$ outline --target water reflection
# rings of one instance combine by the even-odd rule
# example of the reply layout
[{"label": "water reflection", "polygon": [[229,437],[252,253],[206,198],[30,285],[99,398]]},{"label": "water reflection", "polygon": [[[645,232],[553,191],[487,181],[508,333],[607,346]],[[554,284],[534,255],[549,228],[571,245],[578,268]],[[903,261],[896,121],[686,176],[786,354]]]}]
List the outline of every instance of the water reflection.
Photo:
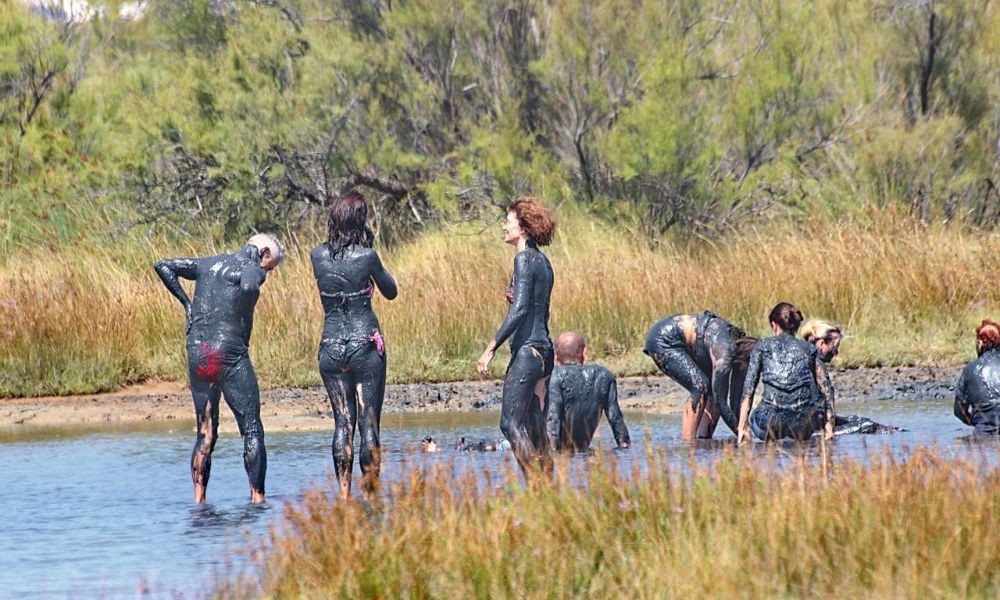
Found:
[{"label": "water reflection", "polygon": [[[279,521],[284,503],[301,501],[305,490],[321,485],[333,495],[331,445],[332,432],[268,433],[268,503],[251,506],[242,459],[242,445],[237,436],[223,435],[217,444],[206,506],[193,506],[188,462],[194,435],[190,427],[150,423],[134,429],[67,431],[0,436],[0,513],[5,516],[0,532],[0,597],[134,597],[138,593],[201,597],[214,581],[246,566],[246,549],[265,538],[268,528]],[[520,479],[511,452],[457,450],[460,441],[499,439],[497,413],[452,413],[419,415],[386,415],[382,423],[384,481],[388,490],[409,468],[440,468],[455,481],[471,475],[485,493],[503,495],[518,487]],[[878,404],[842,404],[846,410],[909,430],[895,434],[842,437],[832,444],[754,444],[740,454],[767,457],[780,467],[802,460],[861,461],[888,451],[901,460],[919,448],[935,446],[944,458],[972,459],[985,470],[998,464],[998,440],[969,436],[969,429],[954,419],[948,402],[894,402]],[[681,474],[696,464],[711,464],[733,451],[733,435],[721,426],[714,441],[681,442],[678,415],[626,414],[635,445],[627,450],[614,450],[613,435],[603,423],[594,442],[595,451],[570,457],[565,465],[576,485],[586,485],[585,471],[596,461],[614,460],[619,473],[640,477],[654,465]],[[440,452],[421,454],[420,441],[429,435],[439,444]],[[655,465],[649,463],[649,448],[658,456]],[[361,477],[356,463],[355,482]]]},{"label": "water reflection", "polygon": [[267,517],[274,508],[271,504],[266,503],[258,504],[248,504],[242,508],[238,507],[228,509],[217,507],[209,502],[202,505],[194,505],[190,507],[189,529],[194,530],[204,529],[219,530],[231,529],[252,525]]}]

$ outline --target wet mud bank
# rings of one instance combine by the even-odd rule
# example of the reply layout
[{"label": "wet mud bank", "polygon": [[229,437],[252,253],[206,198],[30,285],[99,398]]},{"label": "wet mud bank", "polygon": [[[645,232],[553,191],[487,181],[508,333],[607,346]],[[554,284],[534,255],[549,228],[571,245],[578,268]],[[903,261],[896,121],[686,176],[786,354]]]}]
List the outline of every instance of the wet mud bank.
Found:
[{"label": "wet mud bank", "polygon": [[[0,433],[37,428],[55,428],[174,421],[181,427],[193,426],[194,415],[190,393],[182,384],[165,383],[137,387],[115,393],[86,396],[0,399]],[[833,370],[831,374],[839,405],[848,410],[846,405],[853,401],[938,400],[953,398],[955,382],[962,367],[896,367]],[[484,411],[500,410],[502,380],[387,385],[383,413],[397,413]],[[304,431],[333,428],[332,412],[323,387],[309,388],[278,388],[261,392],[261,415],[267,431]],[[664,413],[679,412],[688,395],[681,387],[665,376],[618,378],[619,401],[623,410],[631,412]],[[229,408],[222,407],[220,431],[228,432],[237,430]]]}]

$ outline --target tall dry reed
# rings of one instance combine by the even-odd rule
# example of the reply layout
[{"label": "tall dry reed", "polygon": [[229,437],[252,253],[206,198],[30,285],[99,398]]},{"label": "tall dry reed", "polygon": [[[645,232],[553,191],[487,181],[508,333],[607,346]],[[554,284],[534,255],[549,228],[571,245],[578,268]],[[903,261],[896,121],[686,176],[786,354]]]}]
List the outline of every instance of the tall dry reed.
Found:
[{"label": "tall dry reed", "polygon": [[[412,471],[382,499],[370,505],[334,500],[334,488],[312,490],[299,505],[286,505],[286,520],[255,555],[261,590],[266,598],[374,597],[421,598],[702,597],[813,597],[918,598],[926,596],[994,598],[1000,591],[1000,538],[996,534],[1000,476],[996,463],[945,459],[935,450],[918,450],[904,459],[885,453],[867,461],[824,465],[808,458],[780,467],[766,457],[733,454],[708,467],[692,462],[689,473],[673,472],[654,454],[649,472],[622,477],[609,462],[597,460],[586,481],[524,491],[509,471],[507,486],[487,490],[474,474],[455,479],[447,467]],[[251,591],[235,583],[219,591],[222,596],[237,596]]]},{"label": "tall dry reed", "polygon": [[[773,227],[713,241],[649,245],[618,226],[610,226],[564,207],[557,239],[547,250],[555,270],[551,330],[577,329],[589,337],[592,356],[622,374],[654,373],[654,366],[641,352],[644,336],[652,322],[668,314],[710,309],[758,335],[767,333],[766,313],[778,300],[792,301],[808,315],[839,321],[848,334],[839,360],[850,365],[957,364],[973,356],[972,329],[981,318],[1000,314],[1000,287],[992,280],[1000,250],[1000,236],[941,225],[922,225],[908,219],[878,218],[875,223],[819,221]],[[183,379],[183,316],[179,306],[158,281],[151,267],[158,257],[213,254],[218,248],[134,242],[87,250],[46,250],[14,256],[0,272],[0,396],[98,391],[149,378]],[[390,381],[442,381],[474,377],[473,364],[508,309],[503,295],[512,269],[513,250],[502,243],[498,222],[486,229],[460,225],[431,233],[382,256],[399,281],[400,295],[395,301],[374,300],[387,338]],[[323,324],[306,244],[291,249],[286,264],[270,274],[262,292],[250,351],[264,386],[319,384],[315,354]],[[494,374],[501,375],[507,358],[501,354],[494,363]]]}]

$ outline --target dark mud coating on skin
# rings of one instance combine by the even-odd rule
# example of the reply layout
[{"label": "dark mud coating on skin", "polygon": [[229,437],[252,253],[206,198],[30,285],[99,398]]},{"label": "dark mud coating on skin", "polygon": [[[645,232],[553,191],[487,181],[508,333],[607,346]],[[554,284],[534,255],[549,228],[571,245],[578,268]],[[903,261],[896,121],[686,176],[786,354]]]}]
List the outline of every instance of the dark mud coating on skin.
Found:
[{"label": "dark mud coating on skin", "polygon": [[962,422],[975,428],[975,434],[1000,434],[1000,349],[994,348],[985,351],[976,359],[967,364],[957,381],[954,406],[954,413]]},{"label": "dark mud coating on skin", "polygon": [[335,250],[328,244],[321,244],[311,251],[312,264],[325,315],[323,332],[318,354],[319,369],[334,413],[335,424],[332,451],[336,474],[341,485],[349,487],[353,465],[355,428],[360,431],[360,465],[367,481],[373,483],[379,474],[380,420],[385,391],[386,369],[385,347],[379,323],[371,303],[375,286],[388,299],[394,299],[397,293],[395,281],[385,269],[376,251],[364,246],[354,244]]},{"label": "dark mud coating on skin", "polygon": [[[833,432],[835,436],[855,434],[881,434],[905,431],[903,429],[878,423],[866,417],[857,415],[835,415],[834,428]],[[817,358],[825,364],[830,363],[837,353],[833,351],[824,353],[818,351],[817,347]],[[828,368],[826,368],[826,385],[833,397],[834,392]],[[821,432],[814,432],[814,435],[821,435]]]},{"label": "dark mud coating on skin", "polygon": [[[166,287],[184,306],[187,316],[187,352],[190,385],[196,413],[197,435],[192,455],[192,477],[196,484],[207,486],[211,468],[211,457],[218,435],[220,395],[224,397],[235,417],[244,443],[244,462],[251,487],[259,493],[264,494],[267,462],[263,428],[260,416],[260,393],[256,375],[248,354],[248,346],[252,330],[254,309],[266,276],[258,249],[251,244],[237,252],[206,258],[182,258],[160,261],[154,267]],[[194,299],[189,299],[179,282],[178,277],[195,281]]]},{"label": "dark mud coating on skin", "polygon": [[[702,404],[715,403],[724,422],[735,433],[737,429],[746,367],[736,361],[736,342],[746,334],[726,320],[707,311],[700,315],[679,314],[664,318],[653,325],[647,335],[644,349],[661,371],[687,390],[690,395],[691,407],[696,408]],[[681,323],[692,318],[695,322],[694,344],[688,345]]]},{"label": "dark mud coating on skin", "polygon": [[555,366],[549,384],[549,400],[546,411],[547,434],[550,447],[560,450],[583,451],[588,450],[602,413],[606,415],[618,447],[630,444],[629,433],[618,402],[617,385],[614,375],[605,367],[595,364],[571,364]]},{"label": "dark mud coating on skin", "polygon": [[549,451],[545,430],[544,398],[538,399],[535,395],[535,384],[552,374],[554,351],[548,328],[549,305],[553,281],[553,272],[549,260],[530,240],[525,249],[515,256],[513,277],[507,294],[510,304],[507,316],[494,337],[497,348],[509,338],[511,353],[503,384],[500,429],[510,443],[520,465],[525,468],[535,457],[547,462]]},{"label": "dark mud coating on skin", "polygon": [[764,388],[760,404],[750,416],[750,425],[755,435],[762,440],[789,438],[804,440],[825,425],[828,404],[833,402],[833,391],[824,363],[818,359],[818,351],[814,346],[787,333],[783,333],[758,342],[750,356],[742,402],[750,402],[759,381],[763,380]]}]

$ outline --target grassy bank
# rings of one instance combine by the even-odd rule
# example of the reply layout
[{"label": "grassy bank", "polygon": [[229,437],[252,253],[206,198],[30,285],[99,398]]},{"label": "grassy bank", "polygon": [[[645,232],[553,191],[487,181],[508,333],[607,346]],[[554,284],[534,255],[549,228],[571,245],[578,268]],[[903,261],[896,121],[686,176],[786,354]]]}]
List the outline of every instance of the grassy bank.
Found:
[{"label": "grassy bank", "polygon": [[[808,315],[829,318],[843,325],[848,334],[839,360],[848,365],[958,364],[973,355],[972,330],[981,318],[999,314],[1000,290],[992,277],[1000,251],[1000,237],[942,225],[923,226],[908,219],[876,218],[875,223],[856,221],[779,226],[712,243],[665,243],[652,247],[633,238],[626,228],[609,226],[564,207],[559,234],[548,252],[557,275],[552,304],[551,330],[578,329],[589,337],[593,357],[623,374],[653,373],[653,365],[640,351],[650,323],[668,314],[711,309],[759,335],[766,333],[766,311],[779,300],[793,301]],[[183,379],[183,316],[179,306],[160,284],[150,265],[159,257],[208,254],[222,249],[144,241],[109,245],[15,253],[0,271],[0,396],[81,393],[106,390],[150,378]],[[457,226],[426,235],[384,256],[384,262],[399,280],[400,294],[396,301],[375,300],[388,343],[390,381],[458,380],[474,377],[473,363],[508,309],[503,295],[512,267],[512,250],[501,243],[498,223],[485,229]],[[315,356],[323,319],[308,258],[309,243],[291,249],[286,264],[272,273],[262,291],[251,349],[263,386],[319,384]],[[498,354],[493,373],[501,375],[507,358]]]},{"label": "grassy bank", "polygon": [[[778,470],[772,461],[743,455],[726,458],[712,468],[693,465],[690,475],[672,473],[661,463],[644,475],[624,478],[598,460],[585,490],[565,484],[529,493],[514,482],[509,493],[482,489],[471,476],[456,482],[448,469],[410,473],[404,484],[388,490],[392,502],[371,506],[333,501],[331,489],[316,489],[297,506],[286,505],[286,522],[256,555],[264,597],[280,598],[369,597],[443,598],[681,597],[691,595],[717,597],[811,597],[918,598],[923,596],[993,598],[1000,590],[1000,540],[994,531],[1000,504],[998,467],[945,459],[933,451],[918,451],[905,460],[887,454],[871,458],[869,464],[845,463],[825,466],[811,459]],[[248,589],[237,584],[220,591],[223,596],[241,597]]]}]

